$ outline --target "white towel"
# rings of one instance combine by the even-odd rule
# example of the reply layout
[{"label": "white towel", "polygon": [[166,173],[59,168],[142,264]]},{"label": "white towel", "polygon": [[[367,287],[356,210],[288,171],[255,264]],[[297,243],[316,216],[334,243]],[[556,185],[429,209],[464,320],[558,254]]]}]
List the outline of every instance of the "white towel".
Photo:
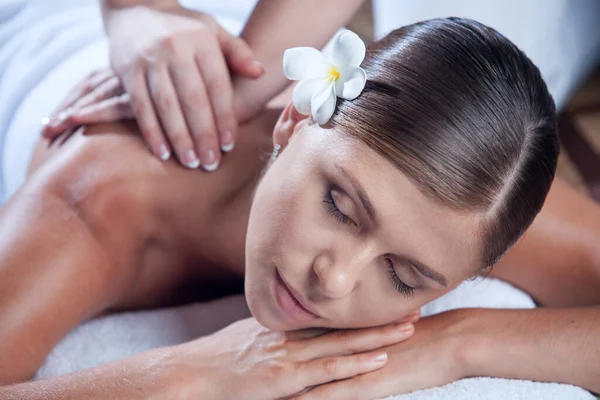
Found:
[{"label": "white towel", "polygon": [[[213,332],[234,321],[250,315],[243,296],[235,296],[208,303],[203,303],[168,309],[118,314],[89,321],[74,330],[56,346],[36,375],[37,379],[64,374],[130,356],[152,348],[182,343]],[[516,380],[484,378],[468,378],[445,386],[415,392],[405,395],[388,397],[395,400],[429,400],[452,399],[477,400],[531,400],[536,399],[551,400],[556,399],[595,400],[588,391],[570,385]],[[455,308],[476,307],[503,308],[531,308],[535,305],[529,296],[508,284],[499,280],[490,278],[483,280],[467,281],[443,297],[423,307],[421,311],[424,316]]]}]

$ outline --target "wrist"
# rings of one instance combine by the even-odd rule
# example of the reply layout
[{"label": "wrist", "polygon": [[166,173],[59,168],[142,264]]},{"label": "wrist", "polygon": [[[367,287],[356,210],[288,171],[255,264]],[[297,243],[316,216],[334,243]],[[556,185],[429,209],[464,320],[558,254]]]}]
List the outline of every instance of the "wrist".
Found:
[{"label": "wrist", "polygon": [[147,353],[146,364],[153,366],[154,370],[156,390],[153,392],[159,394],[158,398],[200,398],[208,400],[229,398],[220,383],[218,371],[210,362],[210,348],[206,349],[204,338],[190,342],[166,348],[155,349]]},{"label": "wrist", "polygon": [[512,330],[510,316],[506,314],[507,310],[487,309],[463,309],[467,317],[463,320],[460,349],[461,359],[461,369],[464,377],[482,376],[499,377],[497,376],[508,377],[505,370],[514,368],[513,362],[523,356],[527,349],[518,338],[510,334]]}]

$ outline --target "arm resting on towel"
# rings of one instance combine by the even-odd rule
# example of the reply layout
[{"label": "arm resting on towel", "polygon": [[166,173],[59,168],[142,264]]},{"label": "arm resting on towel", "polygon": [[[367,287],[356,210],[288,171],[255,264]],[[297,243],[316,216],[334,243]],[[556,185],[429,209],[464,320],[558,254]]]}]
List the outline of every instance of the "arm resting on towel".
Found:
[{"label": "arm resting on towel", "polygon": [[486,376],[572,384],[600,394],[600,306],[562,309],[541,308],[526,310],[507,310],[477,309],[463,310],[471,314],[466,328],[463,342],[467,357],[467,376]]},{"label": "arm resting on towel", "polygon": [[494,268],[492,275],[507,281],[530,294],[542,308],[530,310],[474,310],[477,318],[471,318],[473,331],[478,333],[472,351],[474,368],[470,371],[472,375],[503,377],[575,384],[595,392],[600,392],[600,206],[576,191],[560,179],[556,179],[541,212],[525,235]]}]

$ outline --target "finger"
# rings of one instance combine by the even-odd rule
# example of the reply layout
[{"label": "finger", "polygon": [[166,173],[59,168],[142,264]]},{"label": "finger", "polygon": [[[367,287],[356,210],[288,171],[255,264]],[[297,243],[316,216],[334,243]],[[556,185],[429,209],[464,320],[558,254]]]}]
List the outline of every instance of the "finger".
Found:
[{"label": "finger", "polygon": [[263,75],[265,69],[263,65],[255,59],[252,51],[246,42],[246,41],[236,36],[231,35],[222,28],[218,30],[217,35],[221,48],[221,52],[225,57],[228,65],[233,72],[242,76],[255,79]]},{"label": "finger", "polygon": [[111,69],[107,68],[106,69],[95,71],[91,73],[82,81],[78,84],[69,92],[64,100],[58,106],[50,119],[56,118],[58,113],[64,111],[75,103],[77,100],[91,92],[104,82],[114,76],[114,73]]},{"label": "finger", "polygon": [[122,94],[124,90],[118,77],[114,76],[102,83],[95,89],[75,102],[70,108],[74,110],[81,109],[95,103],[98,103],[106,99],[117,97]]},{"label": "finger", "polygon": [[116,96],[88,106],[78,110],[74,111],[71,117],[72,122],[80,125],[92,123],[112,122],[126,119],[130,119],[135,117],[131,107],[130,98],[128,93],[123,93],[122,95]]},{"label": "finger", "polygon": [[205,84],[196,64],[195,60],[188,60],[171,67],[171,76],[176,90],[179,97],[179,102],[184,113],[188,125],[194,148],[199,156],[202,167],[208,171],[212,171],[216,169],[220,163],[221,157],[219,149],[219,141],[210,102]]},{"label": "finger", "polygon": [[[219,48],[215,46],[214,48],[203,48],[204,54],[200,53],[196,54],[196,61],[206,87],[211,103],[216,125],[220,135],[219,141],[221,149],[226,152],[233,150],[235,142],[237,129],[237,122],[233,110],[233,91],[228,68]],[[218,56],[209,57],[208,54],[218,54]]]},{"label": "finger", "polygon": [[49,117],[44,117],[42,120],[42,135],[47,138],[53,139],[64,131],[55,129],[57,125],[61,124],[69,113],[69,108],[78,100],[92,91],[104,82],[114,76],[114,73],[109,69],[105,69],[103,70],[95,71],[88,75],[84,80],[77,84],[74,88],[70,90],[66,97]]},{"label": "finger", "polygon": [[[134,72],[135,74],[131,79],[124,80],[125,90],[130,94],[131,102],[131,106],[143,137],[153,153],[162,160],[166,160],[170,158],[171,152],[165,136],[156,115],[153,102],[148,91],[146,77],[143,71],[139,70]],[[132,82],[131,87],[126,82]]]},{"label": "finger", "polygon": [[333,400],[342,400],[357,399],[364,400],[369,399],[382,398],[383,396],[377,394],[378,387],[362,380],[360,375],[353,378],[329,383],[312,388],[295,397],[290,398],[289,400],[320,400],[324,399]]},{"label": "finger", "polygon": [[298,374],[299,382],[302,387],[308,387],[342,379],[346,379],[358,375],[374,371],[383,367],[387,361],[387,353],[379,351],[346,356],[330,357],[311,361],[303,363],[298,366]]},{"label": "finger", "polygon": [[[114,76],[99,85],[95,90],[82,97],[67,109],[60,113],[58,115],[53,122],[46,125],[42,132],[43,136],[51,139],[60,134],[66,129],[73,126],[71,119],[77,112],[80,109],[108,98],[116,97],[124,91],[118,77]],[[102,122],[92,120],[89,122]]]},{"label": "finger", "polygon": [[166,66],[158,66],[148,71],[148,78],[149,88],[156,111],[162,126],[181,163],[189,168],[194,169],[200,167],[200,162],[188,129],[177,95]]},{"label": "finger", "polygon": [[60,135],[65,131],[82,125],[96,123],[112,122],[134,118],[133,111],[131,107],[130,98],[128,92],[121,95],[112,97],[108,99],[87,106],[82,108],[71,108],[62,119],[60,123],[52,128],[51,132],[52,136],[47,138],[52,139]]},{"label": "finger", "polygon": [[414,324],[416,322],[420,319],[420,310],[418,309],[414,311],[401,319],[401,321],[410,322]]},{"label": "finger", "polygon": [[372,350],[400,342],[409,338],[414,332],[414,327],[412,323],[404,322],[394,324],[390,324],[382,327],[377,327],[358,329],[345,329],[332,332],[322,336],[290,343],[292,353],[297,360],[309,360],[329,356],[353,354]]}]

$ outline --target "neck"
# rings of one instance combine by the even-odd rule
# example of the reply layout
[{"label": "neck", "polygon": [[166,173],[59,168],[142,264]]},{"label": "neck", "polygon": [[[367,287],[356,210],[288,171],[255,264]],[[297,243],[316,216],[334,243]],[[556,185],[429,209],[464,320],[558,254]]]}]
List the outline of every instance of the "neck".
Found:
[{"label": "neck", "polygon": [[272,130],[280,110],[266,110],[248,123],[240,127],[235,150],[230,154],[226,155],[215,179],[219,180],[220,189],[213,206],[211,215],[208,219],[209,223],[202,239],[204,243],[202,258],[217,266],[228,270],[239,276],[243,276],[245,267],[245,242],[249,216],[255,190],[259,182],[272,150]]}]

